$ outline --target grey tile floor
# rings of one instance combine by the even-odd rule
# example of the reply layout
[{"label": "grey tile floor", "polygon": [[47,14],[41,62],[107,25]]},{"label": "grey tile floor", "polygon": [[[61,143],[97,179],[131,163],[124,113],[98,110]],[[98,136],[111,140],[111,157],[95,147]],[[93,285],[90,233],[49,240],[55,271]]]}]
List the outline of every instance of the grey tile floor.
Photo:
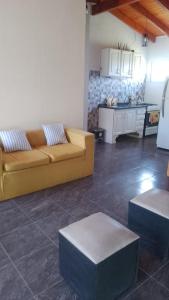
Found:
[{"label": "grey tile floor", "polygon": [[[95,171],[93,176],[46,190],[0,203],[0,300],[72,300],[79,299],[63,280],[59,274],[58,261],[58,229],[95,212],[102,211],[108,214],[123,224],[127,226],[128,201],[133,197],[141,193],[154,187],[169,190],[169,181],[166,175],[167,164],[169,157],[169,152],[157,149],[155,145],[155,138],[149,137],[144,140],[140,140],[122,137],[116,145],[100,144],[96,145],[95,164]],[[127,300],[162,300],[169,299],[169,261],[163,261],[156,257],[149,242],[142,240],[140,253],[139,274],[136,285],[119,298]]]}]

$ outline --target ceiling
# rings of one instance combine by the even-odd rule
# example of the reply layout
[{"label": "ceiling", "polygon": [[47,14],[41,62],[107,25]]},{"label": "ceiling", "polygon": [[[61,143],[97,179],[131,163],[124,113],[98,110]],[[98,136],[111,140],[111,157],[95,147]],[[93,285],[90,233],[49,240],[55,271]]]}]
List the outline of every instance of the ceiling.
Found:
[{"label": "ceiling", "polygon": [[87,2],[92,4],[92,15],[96,15],[105,12],[109,12],[141,34],[147,34],[148,38],[154,43],[157,37],[167,35],[169,36],[169,0],[86,0]]}]

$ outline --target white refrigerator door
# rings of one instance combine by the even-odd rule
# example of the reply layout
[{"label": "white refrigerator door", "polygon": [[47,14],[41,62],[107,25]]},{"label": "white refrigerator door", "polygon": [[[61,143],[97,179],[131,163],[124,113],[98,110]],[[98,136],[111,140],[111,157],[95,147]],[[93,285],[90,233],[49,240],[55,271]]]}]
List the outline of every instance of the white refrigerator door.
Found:
[{"label": "white refrigerator door", "polygon": [[169,150],[169,83],[166,92],[165,100],[164,111],[164,118],[162,114],[162,109],[161,109],[159,125],[158,129],[157,142],[157,147]]}]

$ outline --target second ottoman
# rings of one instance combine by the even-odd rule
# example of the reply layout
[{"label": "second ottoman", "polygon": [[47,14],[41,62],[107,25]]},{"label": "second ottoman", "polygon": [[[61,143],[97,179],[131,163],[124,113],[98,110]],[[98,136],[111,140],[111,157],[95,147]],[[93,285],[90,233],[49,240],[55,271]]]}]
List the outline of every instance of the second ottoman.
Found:
[{"label": "second ottoman", "polygon": [[158,189],[152,189],[136,197],[129,202],[129,214],[128,219],[129,227],[133,230],[137,232],[141,235],[148,238],[155,246],[156,254],[165,259],[169,259],[169,192],[164,190]]}]

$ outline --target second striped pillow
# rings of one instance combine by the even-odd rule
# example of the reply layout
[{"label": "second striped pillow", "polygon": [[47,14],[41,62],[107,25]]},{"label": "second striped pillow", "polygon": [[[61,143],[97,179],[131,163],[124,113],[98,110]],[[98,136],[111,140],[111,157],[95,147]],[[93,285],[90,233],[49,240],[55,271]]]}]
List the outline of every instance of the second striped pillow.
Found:
[{"label": "second striped pillow", "polygon": [[51,146],[54,145],[59,144],[63,144],[68,143],[65,133],[64,129],[63,124],[59,123],[52,123],[54,124],[50,124],[42,125],[47,142],[47,145]]}]

